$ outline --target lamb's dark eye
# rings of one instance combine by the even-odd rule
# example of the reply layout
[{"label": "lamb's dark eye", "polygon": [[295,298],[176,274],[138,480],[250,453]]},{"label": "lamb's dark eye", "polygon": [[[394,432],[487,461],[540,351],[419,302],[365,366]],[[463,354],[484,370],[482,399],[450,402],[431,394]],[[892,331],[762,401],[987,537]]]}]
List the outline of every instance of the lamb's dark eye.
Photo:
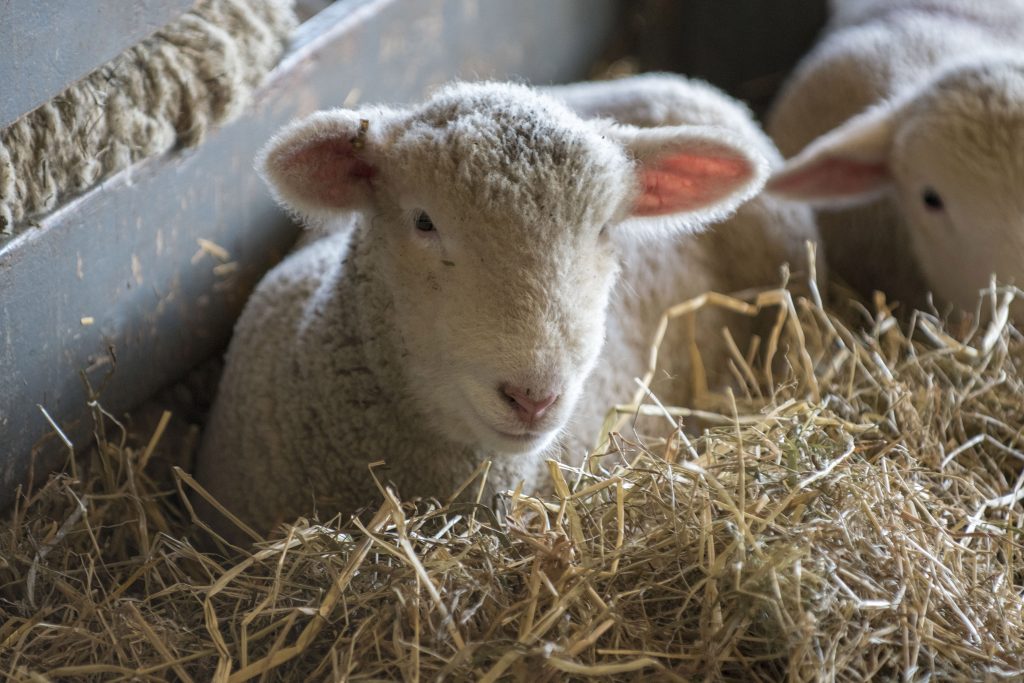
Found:
[{"label": "lamb's dark eye", "polygon": [[926,208],[931,211],[940,211],[944,209],[944,203],[941,196],[933,188],[927,187],[922,192],[922,200]]},{"label": "lamb's dark eye", "polygon": [[417,230],[423,232],[431,232],[435,231],[435,227],[433,221],[427,213],[423,211],[419,211],[416,215],[414,222]]}]

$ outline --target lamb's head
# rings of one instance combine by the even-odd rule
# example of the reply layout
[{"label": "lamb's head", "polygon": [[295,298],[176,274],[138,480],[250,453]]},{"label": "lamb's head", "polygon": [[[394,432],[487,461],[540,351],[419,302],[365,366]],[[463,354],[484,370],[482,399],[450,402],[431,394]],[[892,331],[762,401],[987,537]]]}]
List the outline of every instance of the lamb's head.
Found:
[{"label": "lamb's head", "polygon": [[907,224],[915,254],[932,290],[942,300],[972,311],[993,274],[1003,281],[1024,285],[1024,58],[993,55],[952,66],[894,101],[882,104],[859,115],[815,141],[774,175],[767,187],[773,193],[827,207],[840,207],[874,199],[887,193],[894,197]]},{"label": "lamb's head", "polygon": [[281,202],[306,218],[324,219],[354,208],[366,214],[357,236],[372,270],[389,297],[388,315],[401,339],[403,381],[436,430],[446,438],[497,453],[527,453],[546,447],[565,423],[603,344],[606,307],[618,267],[612,232],[645,228],[664,235],[692,231],[727,213],[760,188],[766,174],[766,163],[726,132],[708,128],[631,129],[580,120],[560,104],[525,87],[502,84],[455,84],[442,89],[424,104],[407,110],[323,111],[289,127],[270,143],[261,160],[265,175]]}]

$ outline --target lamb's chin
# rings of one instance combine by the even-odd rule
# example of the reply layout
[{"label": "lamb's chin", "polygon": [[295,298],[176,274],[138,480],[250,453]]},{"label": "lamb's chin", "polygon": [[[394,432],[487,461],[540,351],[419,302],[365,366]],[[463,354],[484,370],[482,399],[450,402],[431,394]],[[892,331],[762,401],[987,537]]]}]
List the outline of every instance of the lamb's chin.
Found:
[{"label": "lamb's chin", "polygon": [[512,457],[533,455],[547,448],[555,439],[559,433],[558,429],[549,428],[542,430],[505,431],[480,418],[465,420],[471,424],[465,424],[455,433],[449,432],[448,437],[455,441],[464,443],[474,449],[500,457]]},{"label": "lamb's chin", "polygon": [[491,450],[500,455],[513,456],[526,456],[535,454],[547,448],[554,440],[558,432],[556,430],[522,435],[515,435],[499,433],[499,438],[492,442]]}]

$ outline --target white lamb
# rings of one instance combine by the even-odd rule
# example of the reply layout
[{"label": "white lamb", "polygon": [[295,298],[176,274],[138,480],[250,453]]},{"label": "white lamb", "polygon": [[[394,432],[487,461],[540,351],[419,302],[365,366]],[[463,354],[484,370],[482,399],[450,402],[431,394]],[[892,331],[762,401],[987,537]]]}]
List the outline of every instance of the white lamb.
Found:
[{"label": "white lamb", "polygon": [[833,17],[819,44],[799,65],[769,116],[769,131],[786,157],[799,153],[769,181],[770,192],[833,210],[818,214],[832,269],[865,293],[878,288],[910,305],[920,305],[929,289],[943,302],[971,310],[994,272],[1001,280],[1024,284],[1024,10],[1024,0],[832,0]]},{"label": "white lamb", "polygon": [[[534,488],[543,459],[558,452],[556,438],[572,420],[572,443],[591,443],[605,406],[632,393],[652,324],[665,306],[710,287],[727,289],[775,282],[778,263],[799,258],[808,227],[745,235],[749,243],[731,244],[725,234],[696,248],[680,237],[726,217],[759,190],[769,169],[757,150],[766,143],[742,124],[735,131],[698,125],[642,129],[582,119],[554,99],[523,86],[493,83],[448,85],[420,106],[401,110],[378,107],[320,112],[285,129],[265,149],[260,166],[279,200],[302,217],[322,222],[354,208],[364,216],[353,228],[312,243],[280,264],[260,283],[236,327],[218,397],[207,427],[197,477],[223,504],[261,532],[305,512],[351,512],[377,498],[367,464],[386,459],[380,478],[393,481],[402,496],[445,496],[489,459],[488,494],[524,482]],[[734,117],[722,95],[696,87],[711,109],[721,109],[727,126]],[[607,320],[610,295],[620,269],[630,278],[617,292]],[[638,230],[661,239],[638,246],[627,238]],[[214,524],[236,541],[241,535],[216,518]]]}]

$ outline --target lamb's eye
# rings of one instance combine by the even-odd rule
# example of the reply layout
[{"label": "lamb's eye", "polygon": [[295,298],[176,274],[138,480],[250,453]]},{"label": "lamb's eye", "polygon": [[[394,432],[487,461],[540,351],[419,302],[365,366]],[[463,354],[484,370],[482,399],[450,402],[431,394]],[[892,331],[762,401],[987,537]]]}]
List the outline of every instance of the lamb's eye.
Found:
[{"label": "lamb's eye", "polygon": [[415,227],[418,231],[425,232],[431,232],[435,231],[435,227],[433,221],[427,213],[423,211],[418,211],[414,220]]},{"label": "lamb's eye", "polygon": [[921,198],[926,208],[930,211],[940,211],[944,209],[944,203],[942,198],[937,191],[927,186],[922,192]]}]

